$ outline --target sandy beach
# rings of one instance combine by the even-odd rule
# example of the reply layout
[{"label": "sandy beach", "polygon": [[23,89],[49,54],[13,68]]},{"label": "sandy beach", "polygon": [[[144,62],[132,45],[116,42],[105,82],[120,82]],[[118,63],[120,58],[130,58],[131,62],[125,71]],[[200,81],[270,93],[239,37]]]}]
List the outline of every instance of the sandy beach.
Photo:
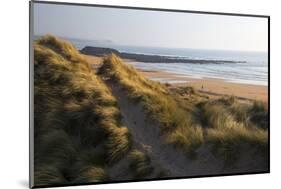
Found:
[{"label": "sandy beach", "polygon": [[102,62],[103,58],[101,57],[87,55],[83,55],[83,56],[88,62],[89,64],[90,62],[91,66],[95,67],[99,66]]},{"label": "sandy beach", "polygon": [[[193,87],[200,92],[208,95],[214,98],[218,98],[224,95],[233,95],[237,97],[242,100],[249,100],[247,99],[256,100],[260,100],[266,102],[268,101],[268,91],[267,86],[255,85],[244,84],[227,82],[227,81],[220,79],[207,78],[201,79],[191,76],[189,77],[172,73],[156,71],[148,71],[140,70],[147,78],[151,78],[155,80],[163,81],[168,80],[174,84],[171,85],[187,85]],[[177,81],[181,81],[178,84]]]}]

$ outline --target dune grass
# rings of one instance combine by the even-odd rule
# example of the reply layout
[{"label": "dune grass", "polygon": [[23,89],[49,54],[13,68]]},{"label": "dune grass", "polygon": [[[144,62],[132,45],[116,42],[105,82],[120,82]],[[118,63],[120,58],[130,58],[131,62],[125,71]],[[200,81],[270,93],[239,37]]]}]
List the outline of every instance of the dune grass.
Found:
[{"label": "dune grass", "polygon": [[94,73],[87,62],[70,43],[49,35],[41,38],[34,42],[34,82],[35,140],[35,185],[38,186],[42,185],[61,184],[76,182],[95,182],[104,181],[109,179],[105,170],[104,166],[115,162],[122,158],[129,150],[131,145],[131,139],[127,128],[121,125],[121,115],[116,100],[103,82]]},{"label": "dune grass", "polygon": [[258,101],[255,101],[251,108],[250,107],[249,112],[251,116],[250,118],[251,122],[258,126],[258,127],[266,129],[268,128],[268,105],[266,103]]},{"label": "dune grass", "polygon": [[152,165],[151,165],[149,156],[148,156],[142,152],[141,152],[137,150],[133,150],[129,155],[129,166],[131,170],[136,178],[142,178],[152,173],[153,169]]},{"label": "dune grass", "polygon": [[147,115],[159,125],[163,134],[166,135],[166,142],[170,143],[189,151],[193,150],[203,142],[203,135],[201,127],[196,125],[189,114],[181,108],[174,98],[169,92],[165,86],[157,82],[151,81],[146,79],[130,65],[124,64],[120,58],[113,54],[105,58],[102,66],[98,72],[103,78],[108,79],[117,84],[127,91],[129,98],[138,103],[141,103]]},{"label": "dune grass", "polygon": [[200,146],[212,144],[213,153],[224,160],[229,165],[239,158],[240,154],[248,153],[247,150],[255,150],[257,156],[267,157],[268,131],[268,110],[266,104],[257,101],[247,104],[239,103],[234,97],[224,98],[213,100],[201,95],[191,87],[176,88],[171,91],[168,85],[163,85],[158,82],[147,80],[131,66],[123,63],[121,59],[114,55],[108,56],[104,61],[97,75],[92,69],[85,58],[78,52],[72,44],[49,35],[34,41],[34,136],[35,152],[34,156],[35,166],[35,186],[58,184],[101,182],[107,181],[111,179],[107,171],[110,166],[128,155],[128,162],[130,170],[135,178],[143,178],[149,176],[154,170],[148,155],[141,152],[132,147],[133,139],[129,132],[128,128],[121,124],[121,116],[116,99],[103,81],[108,80],[124,89],[131,100],[142,105],[145,112],[154,122],[155,126],[159,126],[167,144],[172,144],[190,155]]},{"label": "dune grass", "polygon": [[[257,107],[256,102],[252,104],[242,104],[238,102],[232,97],[228,98],[224,98],[206,103],[203,107],[204,113],[205,124],[207,125],[207,129],[206,142],[214,144],[213,149],[216,154],[219,155],[229,164],[238,159],[240,154],[245,153],[245,146],[249,146],[251,150],[257,150],[257,153],[265,157],[267,156],[268,142],[268,133],[267,129],[262,128],[258,125],[251,121],[252,113],[252,109]],[[267,127],[267,125],[263,127]]]},{"label": "dune grass", "polygon": [[80,172],[80,176],[72,181],[74,182],[72,183],[83,183],[92,182],[90,183],[97,182],[103,182],[110,181],[110,177],[109,176],[103,168],[94,166],[92,167],[86,166],[88,167],[81,168],[78,173],[79,174]]},{"label": "dune grass", "polygon": [[[246,145],[258,150],[259,154],[266,156],[267,152],[268,137],[267,126],[268,122],[267,117],[267,110],[265,104],[257,102],[245,104],[238,102],[234,96],[226,97],[217,100],[213,100],[199,94],[193,88],[187,87],[179,87],[172,90],[165,85],[152,81],[146,79],[131,66],[123,63],[122,60],[115,55],[110,55],[104,60],[103,65],[98,72],[104,79],[108,79],[126,90],[129,98],[142,104],[148,116],[149,116],[159,124],[161,129],[166,137],[166,142],[172,144],[185,150],[190,154],[198,147],[203,144],[213,144],[213,152],[223,158],[226,163],[238,158],[239,153],[246,153],[241,151]],[[206,131],[203,137],[203,130]]]}]

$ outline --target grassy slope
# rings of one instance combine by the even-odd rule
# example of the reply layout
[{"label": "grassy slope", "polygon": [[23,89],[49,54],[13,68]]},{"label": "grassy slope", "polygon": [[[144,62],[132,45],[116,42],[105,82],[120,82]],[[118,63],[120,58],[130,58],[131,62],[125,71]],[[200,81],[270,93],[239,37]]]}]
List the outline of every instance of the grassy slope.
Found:
[{"label": "grassy slope", "polygon": [[174,97],[172,97],[164,86],[157,82],[150,81],[146,79],[140,74],[131,66],[122,63],[121,59],[114,55],[111,55],[105,59],[103,65],[98,72],[104,77],[109,78],[114,82],[126,89],[128,92],[129,98],[138,102],[142,103],[143,106],[148,115],[161,126],[162,133],[166,135],[166,139],[168,143],[171,143],[186,149],[187,151],[191,150],[199,145],[203,142],[203,135],[201,127],[198,127],[189,114],[187,114],[183,109],[179,107]]},{"label": "grassy slope", "polygon": [[105,85],[94,73],[86,61],[73,46],[52,36],[46,36],[34,42],[34,73],[35,135],[35,185],[62,184],[76,182],[94,182],[105,181],[110,179],[104,168],[105,166],[115,162],[124,156],[129,150],[131,145],[130,136],[127,128],[120,125],[120,113],[115,99]]},{"label": "grassy slope", "polygon": [[[103,66],[99,69],[99,74],[124,88],[128,93],[129,98],[141,103],[149,116],[154,120],[159,123],[163,132],[166,136],[166,142],[182,147],[189,152],[204,144],[212,144],[214,153],[223,157],[226,162],[239,158],[239,153],[248,153],[242,150],[244,146],[250,145],[250,149],[256,149],[258,154],[266,157],[267,153],[268,134],[267,129],[268,120],[267,119],[267,109],[261,103],[257,102],[247,105],[237,102],[234,97],[228,98],[224,98],[217,100],[210,100],[206,97],[198,94],[191,88],[188,87],[171,91],[166,86],[156,82],[147,80],[131,66],[124,64],[121,59],[114,55],[110,55],[104,61]],[[203,137],[203,130],[205,130],[205,134]]]},{"label": "grassy slope", "polygon": [[[214,144],[214,148],[213,149],[216,154],[222,156],[227,163],[231,164],[235,160],[239,159],[239,153],[248,153],[242,150],[245,149],[245,145],[249,146],[248,150],[250,151],[255,150],[257,155],[261,155],[262,157],[267,158],[268,146],[267,111],[264,107],[260,102],[255,102],[252,104],[242,104],[237,101],[232,97],[224,99],[225,98],[209,102],[203,105],[204,119],[205,123],[208,127],[207,132],[207,142]],[[259,122],[256,121],[258,118]]]},{"label": "grassy slope", "polygon": [[[127,128],[121,125],[121,115],[115,98],[101,79],[96,75],[87,62],[71,44],[51,36],[46,36],[34,42],[34,49],[35,60],[34,64],[35,144],[35,185],[39,185],[97,182],[111,180],[106,168],[126,156],[128,160],[128,165],[131,173],[135,178],[144,177],[153,172],[153,168],[147,155],[132,148],[132,139]],[[99,70],[101,76],[107,78],[126,89],[129,97],[137,103],[141,103],[149,116],[158,123],[167,142],[175,145],[188,152],[194,151],[198,147],[205,144],[213,144],[213,151],[228,162],[239,155],[240,151],[244,144],[250,145],[251,149],[257,149],[257,154],[267,155],[267,116],[268,110],[259,101],[249,105],[243,105],[232,99],[222,99],[215,101],[200,95],[190,88],[179,89],[172,91],[160,83],[147,80],[132,67],[124,64],[118,57],[112,55],[105,59],[103,66]]]}]

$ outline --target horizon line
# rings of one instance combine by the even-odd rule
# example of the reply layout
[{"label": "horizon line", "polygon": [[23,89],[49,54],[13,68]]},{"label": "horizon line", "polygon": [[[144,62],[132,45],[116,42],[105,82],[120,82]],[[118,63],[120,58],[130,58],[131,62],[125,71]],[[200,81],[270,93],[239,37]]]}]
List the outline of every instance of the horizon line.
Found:
[{"label": "horizon line", "polygon": [[[52,35],[57,37],[60,38],[68,40],[72,40],[91,41],[110,41],[111,43],[111,45],[121,46],[134,47],[155,48],[172,49],[179,49],[199,50],[218,51],[222,51],[237,52],[256,53],[267,53],[268,55],[268,50],[266,51],[250,50],[246,50],[228,49],[215,49],[201,48],[183,47],[175,47],[157,46],[147,46],[139,45],[121,44],[117,44],[113,41],[115,40],[107,39],[91,39],[79,38],[75,37],[61,36],[55,35],[51,33],[46,33],[44,34],[34,34],[34,37],[40,37],[46,35]],[[105,47],[103,46],[91,46],[94,47]],[[85,45],[85,47],[88,46],[90,45]],[[111,47],[106,47],[109,48],[113,48]]]}]

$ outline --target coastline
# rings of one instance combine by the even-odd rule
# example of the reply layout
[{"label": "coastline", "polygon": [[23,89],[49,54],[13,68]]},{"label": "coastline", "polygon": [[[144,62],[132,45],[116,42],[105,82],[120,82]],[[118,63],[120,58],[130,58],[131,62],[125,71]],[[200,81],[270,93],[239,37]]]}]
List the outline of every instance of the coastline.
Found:
[{"label": "coastline", "polygon": [[[135,68],[140,72],[147,78],[152,80],[159,81],[163,83],[169,83],[170,87],[185,86],[189,86],[193,87],[198,91],[203,94],[207,95],[211,98],[219,98],[225,95],[232,95],[243,101],[256,100],[262,101],[267,103],[268,99],[268,86],[250,84],[238,83],[230,82],[226,80],[220,79],[208,78],[204,78],[196,77],[196,75],[190,75],[190,76],[173,73],[161,71],[159,71],[149,70],[151,71]],[[84,55],[89,62],[93,68],[99,67],[101,63],[103,58],[99,56]],[[127,59],[123,59],[125,63],[130,63],[132,60]]]},{"label": "coastline", "polygon": [[237,83],[233,83],[222,79],[204,78],[196,78],[196,76],[183,76],[172,73],[160,71],[147,71],[138,69],[143,75],[149,79],[161,81],[169,80],[169,84],[173,86],[183,86],[185,85],[193,87],[198,91],[207,95],[213,98],[219,98],[225,95],[232,95],[237,97],[241,100],[259,100],[264,102],[268,102],[268,93],[267,86],[249,84]]},{"label": "coastline", "polygon": [[196,58],[191,58],[186,56],[170,55],[153,54],[149,53],[140,53],[132,52],[126,51],[128,52],[122,52],[114,48],[110,48],[91,46],[86,46],[80,50],[81,53],[87,55],[98,56],[102,56],[106,54],[110,54],[114,53],[115,54],[123,59],[129,59],[137,62],[154,63],[185,63],[206,64],[210,64],[208,63],[217,64],[222,64],[241,63],[246,63],[246,61],[236,60],[226,60],[218,58],[214,59]]}]

